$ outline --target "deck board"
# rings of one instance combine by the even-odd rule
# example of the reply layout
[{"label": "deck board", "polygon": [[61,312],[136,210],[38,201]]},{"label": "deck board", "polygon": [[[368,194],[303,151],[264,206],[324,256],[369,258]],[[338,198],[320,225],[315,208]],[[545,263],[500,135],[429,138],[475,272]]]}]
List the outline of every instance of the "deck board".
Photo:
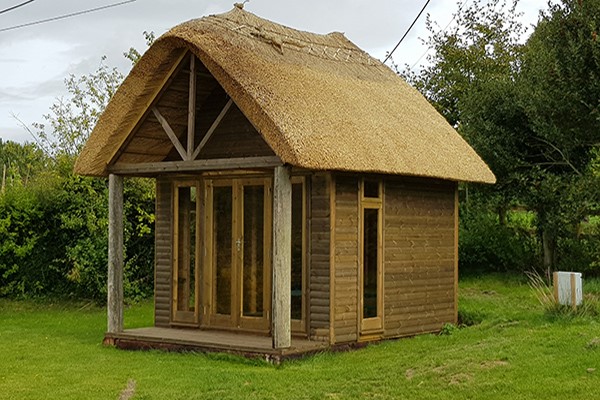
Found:
[{"label": "deck board", "polygon": [[277,350],[272,348],[272,338],[268,336],[262,336],[254,334],[212,330],[152,327],[128,329],[120,333],[106,333],[105,343],[112,344],[119,348],[130,349],[159,349],[179,351],[222,352],[279,360],[317,353],[328,349],[328,343],[300,338],[292,338],[292,344],[290,348]]}]

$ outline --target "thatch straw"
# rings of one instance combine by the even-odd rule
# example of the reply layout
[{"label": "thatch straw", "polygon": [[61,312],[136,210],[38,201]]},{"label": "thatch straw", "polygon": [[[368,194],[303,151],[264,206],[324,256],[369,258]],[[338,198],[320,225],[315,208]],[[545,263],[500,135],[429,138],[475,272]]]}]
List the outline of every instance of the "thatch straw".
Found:
[{"label": "thatch straw", "polygon": [[191,51],[200,59],[283,162],[308,169],[368,172],[441,178],[458,181],[495,182],[494,175],[474,151],[431,105],[422,96],[388,68],[360,49],[339,33],[320,35],[299,31],[267,21],[236,7],[230,12],[187,22],[176,27],[161,37],[146,53],[134,68],[113,99],[97,125],[75,167],[78,174],[106,176],[108,165],[133,129],[132,125],[145,110],[152,92],[173,64],[183,48]]}]

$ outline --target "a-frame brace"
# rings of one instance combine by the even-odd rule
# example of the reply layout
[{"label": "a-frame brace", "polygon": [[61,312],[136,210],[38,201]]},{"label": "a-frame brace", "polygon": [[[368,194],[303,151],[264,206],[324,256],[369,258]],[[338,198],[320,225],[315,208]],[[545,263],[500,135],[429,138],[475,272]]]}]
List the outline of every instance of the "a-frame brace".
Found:
[{"label": "a-frame brace", "polygon": [[196,55],[190,54],[190,71],[188,101],[187,149],[185,149],[170,126],[168,122],[160,112],[156,106],[152,107],[152,111],[181,157],[183,161],[192,161],[196,159],[227,113],[233,103],[232,99],[229,99],[197,147],[194,149],[195,124],[196,116]]}]

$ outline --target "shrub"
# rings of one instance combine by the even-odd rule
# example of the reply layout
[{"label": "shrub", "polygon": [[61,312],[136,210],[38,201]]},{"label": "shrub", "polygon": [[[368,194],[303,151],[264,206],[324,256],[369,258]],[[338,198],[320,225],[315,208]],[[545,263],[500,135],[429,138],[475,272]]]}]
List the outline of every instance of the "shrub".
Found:
[{"label": "shrub", "polygon": [[499,224],[497,215],[487,212],[471,212],[461,216],[459,239],[459,260],[461,272],[483,272],[492,271],[501,272],[526,270],[537,264],[537,242],[535,236],[522,227]]},{"label": "shrub", "polygon": [[530,286],[539,302],[542,306],[547,316],[552,319],[570,319],[576,317],[598,317],[600,314],[600,301],[595,294],[585,295],[581,305],[574,307],[568,305],[560,304],[554,296],[553,289],[539,273],[535,271],[528,271],[526,274],[528,278]]},{"label": "shrub", "polygon": [[[0,296],[24,297],[54,296],[91,299],[102,302],[106,299],[107,259],[108,195],[106,181],[76,176],[69,172],[63,174],[52,172],[40,176],[26,186],[11,187],[4,195],[0,195],[0,286]],[[126,298],[150,297],[153,287],[153,271],[154,191],[150,182],[139,180],[127,180],[125,184],[124,227],[125,253],[124,282]]]},{"label": "shrub", "polygon": [[571,237],[558,239],[558,256],[557,269],[560,270],[583,272],[587,277],[596,276],[600,276],[600,237],[588,235],[579,238]]}]

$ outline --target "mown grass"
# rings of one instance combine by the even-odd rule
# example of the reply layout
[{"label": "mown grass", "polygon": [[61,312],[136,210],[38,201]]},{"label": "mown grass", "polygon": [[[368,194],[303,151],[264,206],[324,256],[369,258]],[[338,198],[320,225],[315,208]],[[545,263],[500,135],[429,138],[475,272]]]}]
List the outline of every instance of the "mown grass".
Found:
[{"label": "mown grass", "polygon": [[[226,355],[179,354],[156,352],[129,352],[103,347],[101,343],[105,326],[104,309],[76,304],[54,304],[0,300],[0,399],[117,399],[130,379],[136,382],[134,399],[347,399],[355,398],[386,399],[587,399],[600,397],[600,320],[589,316],[566,318],[547,314],[523,279],[496,277],[462,279],[459,305],[461,316],[480,324],[456,330],[449,329],[450,335],[427,335],[384,343],[348,353],[322,354],[303,360],[285,363],[279,367]],[[141,304],[129,308],[125,314],[128,327],[150,325],[152,320],[152,304]],[[589,290],[597,296],[600,284],[589,284]]]}]

